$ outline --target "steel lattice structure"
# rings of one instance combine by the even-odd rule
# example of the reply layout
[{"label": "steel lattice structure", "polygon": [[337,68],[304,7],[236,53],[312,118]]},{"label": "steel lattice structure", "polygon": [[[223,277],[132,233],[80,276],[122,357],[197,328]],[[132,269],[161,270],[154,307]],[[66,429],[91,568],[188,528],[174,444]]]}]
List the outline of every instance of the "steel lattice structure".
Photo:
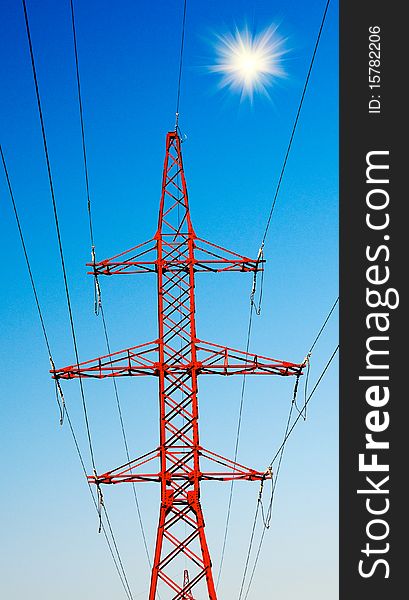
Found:
[{"label": "steel lattice structure", "polygon": [[[52,371],[55,379],[94,378],[153,375],[159,379],[160,443],[158,448],[119,468],[88,478],[94,485],[154,481],[161,484],[161,502],[149,596],[149,600],[157,599],[159,579],[164,583],[162,596],[174,600],[193,599],[205,580],[208,600],[217,600],[211,562],[205,532],[205,526],[200,500],[200,483],[204,480],[260,480],[271,477],[271,473],[253,470],[203,448],[199,441],[198,414],[198,376],[202,374],[234,375],[239,374],[272,374],[284,376],[299,376],[304,365],[272,359],[203,341],[197,337],[195,319],[195,272],[254,272],[263,268],[262,261],[249,259],[197,237],[192,226],[181,152],[181,141],[177,130],[167,133],[158,227],[153,239],[109,259],[90,264],[93,276],[121,274],[156,273],[158,296],[158,338],[153,341],[79,364]],[[179,560],[183,574],[179,581],[172,568]],[[181,557],[188,563],[189,571],[181,566]]]}]

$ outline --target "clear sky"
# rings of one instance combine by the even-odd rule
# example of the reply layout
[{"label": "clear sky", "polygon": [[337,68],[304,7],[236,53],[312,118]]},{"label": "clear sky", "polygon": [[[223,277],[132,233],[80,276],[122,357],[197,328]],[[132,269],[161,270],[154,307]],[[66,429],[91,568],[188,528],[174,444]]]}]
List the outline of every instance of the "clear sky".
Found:
[{"label": "clear sky", "polygon": [[[324,0],[188,2],[180,125],[188,137],[183,149],[193,223],[198,236],[256,258],[324,7]],[[67,426],[60,429],[48,361],[4,178],[0,175],[1,252],[3,257],[0,311],[2,376],[0,382],[2,493],[0,497],[2,546],[0,595],[8,600],[97,599],[125,598],[102,537]],[[102,259],[150,238],[156,229],[165,136],[174,124],[182,0],[149,2],[76,0],[77,30],[97,256]],[[338,90],[337,1],[330,8],[265,249],[266,266],[262,315],[254,318],[250,351],[296,362],[303,359],[338,292]],[[249,598],[324,600],[337,599],[338,539],[338,417],[337,370],[334,362],[310,404],[306,423],[300,422],[286,447],[273,516]],[[85,268],[90,252],[69,5],[68,0],[27,0],[81,360],[105,354],[102,323],[93,313],[93,283]],[[74,362],[21,2],[2,0],[0,23],[0,133],[56,364],[61,367]],[[288,76],[270,89],[272,101],[256,94],[253,104],[241,101],[237,94],[217,89],[217,75],[203,68],[215,59],[215,36],[247,24],[256,32],[276,23],[288,49],[284,64]],[[247,377],[239,461],[257,469],[265,469],[281,442],[292,394],[293,380],[274,377]],[[200,338],[245,350],[251,274],[197,275],[197,329]],[[148,275],[101,280],[112,349],[121,349],[156,338],[155,278]],[[233,459],[242,378],[202,377],[199,382],[201,444]],[[105,497],[135,599],[147,597],[149,571],[129,485],[105,489]],[[235,487],[230,530],[219,592],[223,600],[237,599],[259,488],[257,483],[238,482]],[[126,462],[111,381],[88,381],[85,386],[97,465],[102,472]],[[118,381],[132,457],[155,448],[158,442],[156,379],[137,378]],[[209,546],[217,575],[230,484],[204,483],[202,497]],[[159,485],[140,484],[138,491],[149,547],[152,552],[159,505]],[[313,354],[310,381],[313,385],[338,341],[336,316],[330,321]],[[77,381],[64,383],[66,399],[90,470]]]}]

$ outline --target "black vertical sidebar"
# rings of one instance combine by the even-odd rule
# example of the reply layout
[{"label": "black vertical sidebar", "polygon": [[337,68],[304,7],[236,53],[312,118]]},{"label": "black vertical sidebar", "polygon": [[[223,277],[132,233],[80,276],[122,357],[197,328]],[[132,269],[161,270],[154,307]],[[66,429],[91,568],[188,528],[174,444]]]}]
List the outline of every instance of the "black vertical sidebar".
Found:
[{"label": "black vertical sidebar", "polygon": [[[405,3],[394,1],[340,0],[340,316],[340,599],[389,600],[407,596],[409,571],[407,552],[409,540],[406,460],[409,456],[408,385],[408,303],[407,299],[409,226],[407,207],[409,203],[409,171],[407,143],[409,102],[408,67],[409,25],[403,14]],[[359,468],[359,454],[364,454],[361,465],[366,471]],[[394,307],[399,293],[399,305]]]}]

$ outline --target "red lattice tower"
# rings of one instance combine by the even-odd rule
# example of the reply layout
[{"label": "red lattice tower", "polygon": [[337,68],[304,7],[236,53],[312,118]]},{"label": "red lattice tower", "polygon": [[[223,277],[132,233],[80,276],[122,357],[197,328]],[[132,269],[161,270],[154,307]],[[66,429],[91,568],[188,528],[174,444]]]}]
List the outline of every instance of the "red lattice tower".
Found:
[{"label": "red lattice tower", "polygon": [[[156,273],[158,296],[158,338],[153,341],[79,364],[52,371],[54,377],[59,379],[86,378],[100,378],[152,375],[158,378],[160,414],[160,443],[157,449],[117,469],[89,478],[96,485],[126,482],[159,482],[161,486],[161,503],[149,595],[149,600],[157,599],[158,580],[162,580],[161,599],[170,598],[174,600],[193,599],[205,582],[209,600],[217,600],[200,499],[200,483],[204,480],[230,481],[235,480],[260,480],[271,477],[270,473],[250,469],[203,448],[199,441],[198,416],[198,376],[204,374],[233,375],[251,374],[300,375],[303,365],[267,358],[201,340],[197,337],[195,321],[195,272],[253,272],[262,269],[262,261],[249,259],[197,237],[192,226],[181,152],[181,141],[177,131],[167,133],[158,229],[153,239],[106,260],[90,265],[94,276],[142,273]],[[190,577],[182,567],[188,563]],[[150,464],[150,472],[142,471]],[[181,584],[181,571],[185,575]]]}]

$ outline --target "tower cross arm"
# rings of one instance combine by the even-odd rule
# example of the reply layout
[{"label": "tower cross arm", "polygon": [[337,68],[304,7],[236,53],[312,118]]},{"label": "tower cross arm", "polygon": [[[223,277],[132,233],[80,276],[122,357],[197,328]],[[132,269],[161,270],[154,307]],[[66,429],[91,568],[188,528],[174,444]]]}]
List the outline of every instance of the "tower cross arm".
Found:
[{"label": "tower cross arm", "polygon": [[158,367],[157,359],[159,344],[157,340],[119,351],[77,364],[71,365],[58,369],[50,369],[53,379],[91,378],[100,379],[112,377],[137,376],[148,375],[157,375]]},{"label": "tower cross arm", "polygon": [[[195,272],[255,272],[263,270],[264,259],[260,257],[254,259],[244,256],[198,237],[192,232],[179,232],[177,236],[173,234],[163,234],[160,241],[161,245],[161,258],[158,258],[158,235],[147,241],[102,261],[86,263],[92,270],[87,273],[95,276],[104,275],[124,275],[144,273],[157,273],[159,263],[163,271],[177,273],[184,272],[192,263]],[[189,237],[193,237],[193,256],[188,254],[185,247]]]},{"label": "tower cross arm", "polygon": [[244,374],[270,375],[293,376],[300,376],[305,365],[305,361],[302,363],[296,363],[267,357],[239,350],[200,340],[197,340],[196,344],[198,360],[200,365],[200,373],[207,374],[231,375]]},{"label": "tower cross arm", "polygon": [[[166,363],[158,363],[159,340],[150,342],[119,351],[77,364],[71,365],[50,371],[54,379],[94,378],[99,379],[114,377],[139,376],[150,375],[158,376],[161,372],[175,375],[189,372],[193,370],[198,374],[209,374],[228,375],[249,374],[291,376],[300,376],[305,363],[293,363],[237,350],[229,347],[199,340],[195,341],[196,353],[196,361],[192,362],[182,354],[178,354]],[[166,345],[167,354],[173,349]]]},{"label": "tower cross arm", "polygon": [[[101,474],[88,475],[88,482],[98,485],[107,484],[153,482],[159,482],[163,479],[177,482],[190,481],[196,478],[200,480],[224,482],[236,480],[251,481],[260,481],[273,478],[271,469],[260,471],[250,468],[200,446],[197,449],[202,465],[200,470],[195,471],[188,467],[189,458],[192,448],[182,446],[172,452],[174,460],[172,466],[168,472],[161,472],[159,464],[160,449],[156,449],[119,467]],[[141,468],[154,461],[157,464],[148,471],[141,472]]]}]

